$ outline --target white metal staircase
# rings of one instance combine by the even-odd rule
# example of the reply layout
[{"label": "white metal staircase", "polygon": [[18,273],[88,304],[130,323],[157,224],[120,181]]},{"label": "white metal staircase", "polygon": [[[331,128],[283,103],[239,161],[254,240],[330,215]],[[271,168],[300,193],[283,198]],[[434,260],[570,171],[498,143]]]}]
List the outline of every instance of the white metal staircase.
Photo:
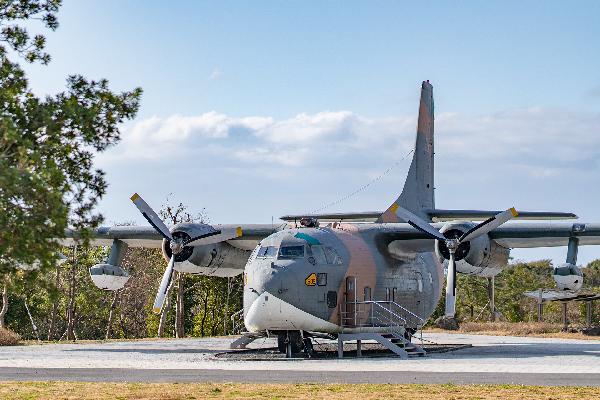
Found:
[{"label": "white metal staircase", "polygon": [[376,341],[405,360],[410,356],[424,356],[426,353],[424,349],[410,341],[411,336],[417,332],[422,332],[424,320],[406,308],[392,301],[353,301],[345,303],[345,308],[340,310],[340,324],[343,330],[338,335],[338,357],[342,358],[344,342],[351,341],[356,341],[357,349],[357,355],[361,356],[361,346],[363,341],[367,340]]}]

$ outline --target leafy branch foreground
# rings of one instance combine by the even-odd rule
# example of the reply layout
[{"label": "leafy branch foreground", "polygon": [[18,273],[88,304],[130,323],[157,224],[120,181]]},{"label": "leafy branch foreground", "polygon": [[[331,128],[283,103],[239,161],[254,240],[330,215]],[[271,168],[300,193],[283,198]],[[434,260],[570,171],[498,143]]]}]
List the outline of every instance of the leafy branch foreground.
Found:
[{"label": "leafy branch foreground", "polygon": [[551,387],[504,385],[465,385],[443,384],[420,385],[370,384],[226,384],[207,383],[197,384],[146,384],[63,382],[12,382],[0,384],[0,397],[4,399],[169,399],[255,399],[263,398],[274,399],[336,399],[359,398],[363,400],[376,399],[474,399],[585,399],[600,398],[600,388],[588,387]]}]

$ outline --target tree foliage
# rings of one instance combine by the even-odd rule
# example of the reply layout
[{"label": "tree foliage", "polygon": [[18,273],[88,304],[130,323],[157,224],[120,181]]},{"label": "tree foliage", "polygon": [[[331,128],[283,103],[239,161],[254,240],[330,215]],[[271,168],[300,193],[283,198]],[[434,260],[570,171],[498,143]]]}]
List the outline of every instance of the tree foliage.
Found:
[{"label": "tree foliage", "polygon": [[106,80],[89,80],[79,75],[68,76],[65,92],[40,99],[29,88],[24,72],[18,64],[8,58],[15,54],[30,62],[48,63],[51,57],[44,52],[45,38],[39,34],[31,38],[23,24],[31,20],[40,20],[47,28],[56,29],[58,22],[55,14],[61,3],[57,0],[5,0],[0,2],[0,87],[0,228],[0,274],[13,273],[18,265],[36,265],[44,270],[54,266],[58,245],[53,239],[61,236],[69,225],[81,231],[84,238],[87,230],[96,226],[103,219],[93,209],[106,190],[107,185],[103,171],[93,168],[94,155],[119,141],[120,135],[119,126],[123,121],[133,118],[138,110],[141,88],[117,94],[111,91]]},{"label": "tree foliage", "polygon": [[[533,291],[540,288],[549,289],[556,289],[556,285],[552,275],[552,264],[549,259],[530,262],[522,262],[511,264],[495,278],[495,305],[502,318],[510,322],[530,322],[537,321],[537,301],[522,294],[527,291]],[[488,304],[487,279],[458,273],[457,280],[457,293],[456,314],[459,319],[469,321],[487,321],[490,316],[490,310]],[[600,293],[600,260],[595,260],[582,269],[584,276],[584,282],[582,290]],[[544,304],[544,313],[543,318],[545,322],[560,323],[562,319],[561,307],[560,302],[549,302]],[[568,306],[568,319],[575,323],[583,323],[585,315],[584,302],[571,302]],[[434,319],[444,314],[444,296],[441,300],[433,316]],[[596,309],[593,320],[594,323],[600,323],[600,313],[596,302]]]},{"label": "tree foliage", "polygon": [[[28,285],[10,293],[11,306],[6,317],[8,328],[17,333],[24,339],[37,339],[24,306],[26,301],[42,340],[68,339],[68,312],[70,296],[74,296],[74,336],[78,339],[104,339],[115,293],[96,288],[89,277],[88,268],[93,265],[105,261],[109,248],[79,247],[61,249],[68,257],[67,261],[53,269],[38,274],[36,285]],[[131,277],[126,286],[117,294],[118,298],[110,331],[110,338],[137,338],[156,337],[160,318],[152,312],[152,303],[165,266],[165,261],[159,249],[129,248],[122,264]],[[242,280],[239,276],[231,279],[215,277],[186,275],[184,288],[185,294],[184,322],[186,335],[199,336],[220,335],[231,332],[232,326],[228,316],[242,308]],[[167,314],[165,336],[175,337],[175,307]],[[72,271],[76,286],[74,291],[70,290]],[[176,291],[171,291],[172,302],[175,303]]]},{"label": "tree foliage", "polygon": [[0,57],[5,57],[11,49],[28,62],[34,62],[38,61],[43,64],[47,64],[51,58],[49,54],[44,51],[46,39],[43,35],[35,35],[31,37],[27,30],[16,23],[28,20],[40,20],[46,28],[54,30],[59,26],[56,14],[61,4],[62,0],[0,0],[0,42],[5,44],[0,46]]}]

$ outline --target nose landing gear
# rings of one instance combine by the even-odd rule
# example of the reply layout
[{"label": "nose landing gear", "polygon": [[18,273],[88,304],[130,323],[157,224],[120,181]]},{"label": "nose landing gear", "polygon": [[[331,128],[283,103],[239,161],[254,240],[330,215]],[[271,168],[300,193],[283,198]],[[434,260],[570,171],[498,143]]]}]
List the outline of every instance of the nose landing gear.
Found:
[{"label": "nose landing gear", "polygon": [[278,334],[278,348],[279,352],[286,354],[286,358],[291,358],[293,354],[297,354],[303,351],[306,355],[310,357],[313,352],[312,340],[308,337],[304,337],[300,331],[285,331]]}]

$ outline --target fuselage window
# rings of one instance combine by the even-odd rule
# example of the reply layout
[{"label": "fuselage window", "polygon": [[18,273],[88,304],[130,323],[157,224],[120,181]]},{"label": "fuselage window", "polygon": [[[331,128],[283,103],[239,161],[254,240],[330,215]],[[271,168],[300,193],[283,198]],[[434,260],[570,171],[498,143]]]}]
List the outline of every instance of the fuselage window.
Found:
[{"label": "fuselage window", "polygon": [[570,267],[559,267],[554,270],[554,275],[562,276],[566,276],[573,275],[582,276],[582,275],[581,271],[576,268]]},{"label": "fuselage window", "polygon": [[272,246],[261,246],[258,252],[256,257],[261,258],[274,258],[277,253],[277,251],[276,247]]},{"label": "fuselage window", "polygon": [[335,308],[337,305],[337,292],[333,291],[328,291],[327,294],[327,304],[329,308]]},{"label": "fuselage window", "polygon": [[303,258],[304,256],[304,246],[299,245],[297,246],[285,246],[280,248],[278,258],[281,259],[290,259]]}]

